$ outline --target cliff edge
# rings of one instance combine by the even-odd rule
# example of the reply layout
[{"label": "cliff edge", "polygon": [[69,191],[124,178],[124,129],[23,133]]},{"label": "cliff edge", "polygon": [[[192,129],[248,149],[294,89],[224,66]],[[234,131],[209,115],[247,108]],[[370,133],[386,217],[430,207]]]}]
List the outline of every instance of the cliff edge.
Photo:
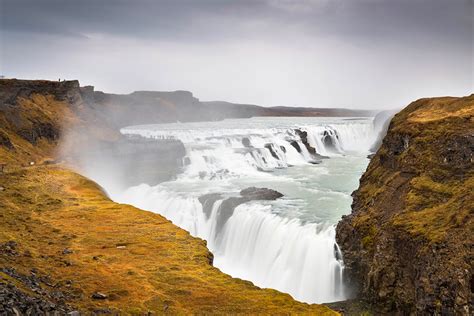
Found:
[{"label": "cliff edge", "polygon": [[431,314],[460,314],[467,315],[473,312],[473,266],[474,226],[473,222],[474,202],[474,173],[473,162],[474,140],[474,95],[461,98],[450,97],[423,99],[413,102],[392,119],[387,134],[360,181],[360,187],[353,194],[352,214],[344,217],[337,227],[337,240],[342,250],[346,267],[346,279],[358,296],[382,307],[388,312]]},{"label": "cliff edge", "polygon": [[65,314],[76,311],[82,314],[132,314],[136,315],[187,314],[294,314],[337,315],[328,308],[320,305],[309,305],[295,301],[290,296],[271,289],[260,289],[250,282],[230,277],[212,266],[212,255],[206,247],[206,242],[177,227],[160,215],[111,201],[97,184],[63,167],[51,165],[45,165],[19,169],[0,176],[0,307],[0,313],[11,315]]}]

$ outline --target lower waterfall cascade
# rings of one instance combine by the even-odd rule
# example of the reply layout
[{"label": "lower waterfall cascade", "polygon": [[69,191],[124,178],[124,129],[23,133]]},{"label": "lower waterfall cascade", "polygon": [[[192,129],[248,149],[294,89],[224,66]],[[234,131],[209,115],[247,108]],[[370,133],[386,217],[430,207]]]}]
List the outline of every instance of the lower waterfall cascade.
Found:
[{"label": "lower waterfall cascade", "polygon": [[[161,214],[193,235],[205,239],[210,250],[214,255],[214,266],[233,276],[251,281],[257,286],[276,289],[288,293],[298,300],[309,303],[320,303],[344,300],[347,296],[343,282],[344,265],[342,255],[335,240],[335,225],[341,216],[350,213],[351,193],[357,187],[359,178],[368,164],[367,153],[376,138],[372,118],[253,118],[194,123],[180,123],[134,126],[122,129],[123,134],[159,139],[174,138],[182,141],[186,149],[186,156],[183,160],[183,172],[173,180],[153,186],[142,184],[111,195],[114,200]],[[269,188],[282,193],[284,197],[274,200],[254,200],[241,203],[230,209],[224,201],[229,198],[239,196],[239,191],[249,187]],[[205,200],[204,206],[202,196],[215,194],[213,198]]]}]

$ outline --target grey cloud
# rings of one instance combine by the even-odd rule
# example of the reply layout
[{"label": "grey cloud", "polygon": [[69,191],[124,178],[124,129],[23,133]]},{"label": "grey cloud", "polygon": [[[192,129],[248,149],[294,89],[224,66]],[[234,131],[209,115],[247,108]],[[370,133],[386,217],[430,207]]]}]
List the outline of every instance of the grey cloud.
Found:
[{"label": "grey cloud", "polygon": [[40,32],[66,35],[98,32],[120,36],[143,37],[149,39],[173,39],[218,40],[241,36],[251,36],[258,32],[270,33],[275,25],[283,26],[316,36],[339,36],[345,38],[353,37],[379,41],[394,39],[421,39],[432,38],[453,41],[467,41],[472,31],[472,1],[468,0],[447,1],[443,0],[406,0],[390,1],[368,0],[357,1],[327,0],[313,1],[309,0],[293,1],[282,0],[232,1],[169,1],[137,0],[133,1],[117,0],[2,0],[2,28],[6,30],[28,32]]},{"label": "grey cloud", "polygon": [[139,0],[0,0],[0,71],[8,76],[54,78],[61,76],[77,78],[106,90],[125,93],[135,89],[189,89],[202,99],[220,99],[238,102],[277,105],[377,107],[401,105],[418,97],[443,94],[467,94],[473,91],[473,0],[250,0],[246,1],[208,0],[175,0],[163,1]]}]

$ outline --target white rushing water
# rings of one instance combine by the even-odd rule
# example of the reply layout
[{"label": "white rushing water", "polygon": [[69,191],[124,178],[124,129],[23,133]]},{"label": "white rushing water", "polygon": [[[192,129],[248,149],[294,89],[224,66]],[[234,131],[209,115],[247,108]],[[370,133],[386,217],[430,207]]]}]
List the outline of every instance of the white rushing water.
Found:
[{"label": "white rushing water", "polygon": [[[122,130],[123,134],[136,134],[151,138],[176,138],[184,143],[187,155],[184,160],[184,171],[174,180],[154,186],[143,184],[130,188],[113,198],[163,215],[193,235],[207,240],[209,248],[215,256],[214,265],[230,275],[251,281],[261,287],[273,288],[291,294],[295,299],[310,303],[330,302],[346,299],[342,282],[343,263],[335,239],[335,225],[341,216],[350,212],[351,192],[358,187],[358,181],[368,162],[367,153],[375,137],[371,118],[253,118],[200,123],[178,123],[129,127]],[[251,201],[230,209],[223,200],[231,196],[238,196],[240,190],[252,186],[270,188],[280,192],[285,196],[274,201]],[[307,142],[321,155],[329,157],[321,160],[307,149],[297,131],[307,132]],[[199,200],[201,196],[212,193],[221,193],[220,197],[208,200],[205,208]]]}]

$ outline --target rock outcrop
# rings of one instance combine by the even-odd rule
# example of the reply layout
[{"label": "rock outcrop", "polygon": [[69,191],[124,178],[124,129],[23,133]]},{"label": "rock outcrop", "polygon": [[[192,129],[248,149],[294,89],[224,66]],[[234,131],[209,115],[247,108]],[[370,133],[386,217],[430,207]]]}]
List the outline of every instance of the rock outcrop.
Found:
[{"label": "rock outcrop", "polygon": [[352,213],[344,217],[337,227],[337,241],[343,253],[346,267],[346,280],[352,287],[356,295],[384,308],[387,313],[416,314],[470,315],[474,312],[473,303],[474,224],[473,220],[474,200],[474,172],[473,163],[474,141],[474,95],[462,98],[444,98],[422,99],[412,103],[393,118],[380,148],[372,159],[360,182],[360,188],[353,193]]},{"label": "rock outcrop", "polygon": [[239,196],[224,197],[221,193],[214,193],[206,194],[200,197],[199,200],[203,207],[203,211],[208,219],[210,217],[214,204],[219,200],[223,200],[218,209],[217,208],[216,221],[216,235],[218,235],[227,221],[233,214],[235,209],[240,205],[251,201],[264,200],[268,201],[275,200],[284,196],[279,191],[266,188],[249,187],[240,191]]}]

